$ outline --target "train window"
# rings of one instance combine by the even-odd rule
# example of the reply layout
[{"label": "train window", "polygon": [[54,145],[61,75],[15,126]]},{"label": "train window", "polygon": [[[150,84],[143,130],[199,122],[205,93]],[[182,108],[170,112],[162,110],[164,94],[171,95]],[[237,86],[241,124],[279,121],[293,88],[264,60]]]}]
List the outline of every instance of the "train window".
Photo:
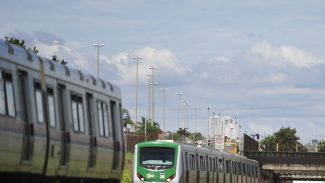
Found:
[{"label": "train window", "polygon": [[14,96],[13,83],[11,74],[6,73],[5,76],[5,90],[6,98],[7,108],[7,112],[8,116],[13,117],[15,117],[16,113],[15,113]]},{"label": "train window", "polygon": [[230,173],[230,161],[228,160],[226,160],[226,173]]},{"label": "train window", "polygon": [[98,112],[98,118],[99,128],[99,132],[100,136],[109,137],[109,130],[108,113],[108,105],[104,102],[99,101],[97,102]]},{"label": "train window", "polygon": [[244,175],[245,177],[246,173],[246,164],[244,164],[242,165],[243,171],[242,175]]},{"label": "train window", "polygon": [[212,166],[214,165],[212,161],[212,160],[211,156],[209,159],[210,159],[209,163],[210,171],[213,171],[214,167]]},{"label": "train window", "polygon": [[206,166],[205,157],[204,156],[200,156],[200,170],[202,171],[206,171]]},{"label": "train window", "polygon": [[219,173],[223,173],[224,169],[223,171],[224,168],[223,163],[223,159],[218,159],[218,163]]},{"label": "train window", "polygon": [[44,110],[42,96],[41,87],[39,83],[35,83],[35,98],[37,114],[37,118],[39,123],[44,123],[44,113],[43,108]]},{"label": "train window", "polygon": [[47,92],[48,105],[49,115],[49,119],[50,127],[55,127],[56,125],[55,118],[55,114],[54,99],[53,89],[49,88],[48,87]]},{"label": "train window", "polygon": [[250,166],[248,164],[246,169],[247,171],[247,176],[251,176],[250,173]]},{"label": "train window", "polygon": [[0,114],[5,115],[6,113],[6,101],[5,96],[4,83],[6,82],[4,82],[1,70],[0,71]]},{"label": "train window", "polygon": [[217,158],[213,158],[214,170],[212,171],[216,172],[217,170]]},{"label": "train window", "polygon": [[100,136],[104,136],[104,131],[103,124],[102,120],[103,122],[102,111],[102,104],[103,103],[99,102],[97,104],[98,117],[99,129],[99,134]]},{"label": "train window", "polygon": [[105,136],[108,137],[109,135],[109,129],[108,114],[108,106],[107,104],[103,104],[103,120],[104,126]]},{"label": "train window", "polygon": [[195,157],[192,153],[190,156],[190,170],[195,170],[196,169],[195,162]]},{"label": "train window", "polygon": [[258,167],[255,167],[255,177],[258,177]]},{"label": "train window", "polygon": [[84,122],[84,118],[82,102],[82,98],[81,96],[73,95],[71,97],[72,108],[72,112],[73,128],[75,132],[83,132],[85,131]]},{"label": "train window", "polygon": [[241,175],[242,173],[242,167],[241,163],[238,163],[237,166],[238,174]]}]

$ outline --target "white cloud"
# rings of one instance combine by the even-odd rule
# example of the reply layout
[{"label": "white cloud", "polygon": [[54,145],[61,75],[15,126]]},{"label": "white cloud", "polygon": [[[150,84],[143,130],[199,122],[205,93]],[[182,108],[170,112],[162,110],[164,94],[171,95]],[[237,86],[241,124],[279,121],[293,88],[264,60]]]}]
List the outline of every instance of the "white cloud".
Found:
[{"label": "white cloud", "polygon": [[249,122],[247,125],[250,129],[252,132],[256,132],[261,133],[261,132],[269,134],[272,134],[274,131],[275,130],[271,127],[273,126],[262,124],[259,122]]},{"label": "white cloud", "polygon": [[127,55],[127,53],[120,53],[110,58],[103,57],[106,63],[115,65],[118,69],[121,80],[118,82],[124,85],[133,84],[135,81],[137,66],[136,61],[132,57],[136,56],[144,58],[139,61],[138,68],[138,72],[139,82],[144,82],[148,79],[146,75],[151,74],[151,70],[148,69],[148,67],[158,67],[158,70],[155,70],[155,77],[157,73],[161,73],[161,71],[170,73],[179,74],[179,75],[187,73],[187,69],[179,63],[179,61],[175,54],[171,51],[167,49],[157,49],[149,47],[144,47],[133,52]]},{"label": "white cloud", "polygon": [[212,61],[217,62],[222,62],[226,63],[230,61],[231,60],[227,57],[223,56],[218,56],[214,58],[213,57]]},{"label": "white cloud", "polygon": [[251,52],[252,56],[267,64],[283,67],[288,66],[294,66],[300,68],[310,68],[321,64],[325,64],[325,60],[323,60],[317,57],[312,54],[298,48],[291,46],[283,46],[277,47],[270,44],[266,42],[262,42],[257,44],[252,47]]}]

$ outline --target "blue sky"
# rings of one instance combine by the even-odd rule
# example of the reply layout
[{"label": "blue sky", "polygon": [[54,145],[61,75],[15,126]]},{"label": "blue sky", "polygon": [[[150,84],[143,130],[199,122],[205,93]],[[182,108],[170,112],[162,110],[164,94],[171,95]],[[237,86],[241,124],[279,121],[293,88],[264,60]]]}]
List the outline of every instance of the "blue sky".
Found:
[{"label": "blue sky", "polygon": [[[279,1],[257,0],[235,1],[205,0],[201,1],[181,0],[136,0],[94,0],[90,1],[82,0],[65,1],[61,0],[27,1],[3,0],[0,7],[1,37],[12,36],[26,40],[28,45],[36,45],[40,50],[40,55],[47,57],[54,54],[66,59],[72,67],[82,66],[82,70],[96,75],[97,50],[91,44],[96,43],[104,43],[104,47],[100,48],[101,77],[113,82],[121,87],[123,99],[123,106],[130,110],[131,116],[135,117],[135,88],[136,64],[126,56],[126,54],[140,56],[144,58],[140,65],[139,76],[139,116],[146,116],[147,91],[145,75],[150,72],[145,68],[152,65],[160,68],[156,70],[155,79],[159,86],[156,91],[155,118],[162,126],[163,107],[161,88],[168,88],[166,95],[166,130],[176,130],[177,118],[177,105],[178,99],[174,92],[183,92],[182,97],[194,106],[199,106],[197,114],[198,131],[207,134],[207,107],[210,106],[214,112],[237,117],[238,121],[249,134],[258,133],[265,135],[270,134],[284,126],[296,128],[303,143],[308,143],[312,138],[325,139],[325,51],[325,2],[321,0],[285,0]],[[194,124],[194,109],[190,109],[189,124],[192,132]],[[54,39],[63,42],[63,46],[53,44]],[[184,110],[182,104],[180,119],[184,119]]]}]

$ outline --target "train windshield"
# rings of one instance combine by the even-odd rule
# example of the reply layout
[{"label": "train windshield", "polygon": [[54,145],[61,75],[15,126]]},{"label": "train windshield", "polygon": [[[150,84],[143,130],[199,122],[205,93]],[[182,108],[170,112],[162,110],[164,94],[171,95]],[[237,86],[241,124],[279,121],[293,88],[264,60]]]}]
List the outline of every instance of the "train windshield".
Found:
[{"label": "train windshield", "polygon": [[175,150],[174,148],[162,147],[144,147],[140,148],[140,160],[139,165],[148,168],[162,169],[160,168],[170,168],[173,166],[175,158]]}]

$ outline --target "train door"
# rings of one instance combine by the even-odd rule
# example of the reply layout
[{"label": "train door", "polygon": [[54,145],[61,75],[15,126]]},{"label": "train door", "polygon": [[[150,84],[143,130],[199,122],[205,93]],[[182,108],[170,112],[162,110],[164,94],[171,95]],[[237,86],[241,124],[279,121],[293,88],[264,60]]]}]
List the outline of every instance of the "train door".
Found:
[{"label": "train door", "polygon": [[208,157],[209,161],[208,163],[209,167],[208,165],[209,168],[208,173],[208,182],[209,182],[213,183],[214,179],[214,175],[213,168],[214,164],[213,163],[213,158],[212,157]]},{"label": "train door", "polygon": [[184,182],[187,183],[189,182],[189,165],[188,156],[188,152],[183,152],[183,170],[182,168],[184,178]]},{"label": "train door", "polygon": [[225,159],[225,182],[231,182],[231,163],[229,159]]},{"label": "train door", "polygon": [[222,158],[218,158],[218,183],[224,183],[225,181],[225,172],[224,163],[224,159]]},{"label": "train door", "polygon": [[233,183],[237,183],[238,179],[237,164],[237,162],[236,161],[232,161],[232,173],[231,171],[232,175],[232,181]]},{"label": "train door", "polygon": [[243,171],[242,174],[242,179],[243,181],[241,182],[246,183],[247,183],[247,164],[243,163],[242,166]]},{"label": "train door", "polygon": [[34,127],[31,118],[30,113],[31,115],[30,107],[27,105],[31,103],[28,85],[28,76],[27,72],[20,70],[18,72],[19,94],[21,105],[20,109],[21,113],[21,119],[24,123],[23,142],[23,144],[21,160],[23,164],[31,164],[32,162],[33,151],[34,139]]},{"label": "train door", "polygon": [[212,160],[213,162],[213,182],[218,182],[218,171],[217,162],[217,158],[215,157],[214,156]]},{"label": "train door", "polygon": [[65,85],[61,84],[58,84],[58,99],[60,119],[61,125],[60,123],[61,137],[61,144],[60,163],[60,167],[64,167],[68,166],[69,159],[70,145],[70,135],[66,125],[67,121],[67,112],[66,114],[67,109],[67,105],[65,104],[66,100],[66,89]]},{"label": "train door", "polygon": [[121,150],[120,145],[121,145],[119,140],[120,140],[118,135],[119,130],[118,129],[120,128],[118,122],[117,104],[115,101],[111,100],[110,103],[110,110],[112,126],[113,145],[113,159],[112,170],[114,173],[118,173],[120,165],[120,162],[122,162],[121,158],[122,158],[120,150]]},{"label": "train door", "polygon": [[94,168],[96,164],[97,145],[97,139],[95,133],[94,128],[92,123],[95,121],[94,118],[94,112],[93,105],[94,107],[93,95],[89,93],[86,93],[86,101],[88,118],[89,134],[90,141],[89,146],[89,153],[88,168]]},{"label": "train door", "polygon": [[239,162],[237,164],[237,171],[238,177],[237,181],[238,183],[242,183],[242,164],[243,163]]}]

